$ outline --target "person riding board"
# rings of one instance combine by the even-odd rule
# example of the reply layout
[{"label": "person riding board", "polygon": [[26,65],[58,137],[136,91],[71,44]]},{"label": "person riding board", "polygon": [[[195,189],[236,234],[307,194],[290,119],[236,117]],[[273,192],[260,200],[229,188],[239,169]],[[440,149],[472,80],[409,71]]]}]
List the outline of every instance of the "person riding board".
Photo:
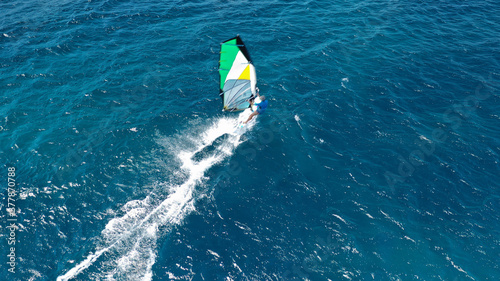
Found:
[{"label": "person riding board", "polygon": [[[254,116],[264,113],[268,105],[268,101],[267,101],[265,96],[264,95],[262,96],[259,95],[259,90],[260,89],[256,88],[256,96],[260,98],[260,102],[255,104],[257,106],[257,110],[253,112],[245,122],[242,122],[245,124],[251,120]],[[256,97],[254,97],[249,100],[250,104],[250,108],[252,108],[254,104],[254,101]]]}]

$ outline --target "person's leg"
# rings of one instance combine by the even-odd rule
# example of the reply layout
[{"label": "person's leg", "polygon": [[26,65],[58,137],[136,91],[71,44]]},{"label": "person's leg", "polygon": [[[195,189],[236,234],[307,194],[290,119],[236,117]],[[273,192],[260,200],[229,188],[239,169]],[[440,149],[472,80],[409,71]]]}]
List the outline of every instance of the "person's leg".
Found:
[{"label": "person's leg", "polygon": [[245,124],[251,120],[254,116],[259,114],[256,110],[255,113],[254,111],[244,123],[245,123]]}]

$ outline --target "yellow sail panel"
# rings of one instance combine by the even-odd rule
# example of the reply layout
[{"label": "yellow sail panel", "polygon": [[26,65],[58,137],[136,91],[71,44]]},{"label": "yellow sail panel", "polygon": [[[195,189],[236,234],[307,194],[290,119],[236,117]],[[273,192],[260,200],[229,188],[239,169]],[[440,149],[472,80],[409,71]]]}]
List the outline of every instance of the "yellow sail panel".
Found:
[{"label": "yellow sail panel", "polygon": [[250,65],[247,65],[247,66],[238,79],[250,80]]}]

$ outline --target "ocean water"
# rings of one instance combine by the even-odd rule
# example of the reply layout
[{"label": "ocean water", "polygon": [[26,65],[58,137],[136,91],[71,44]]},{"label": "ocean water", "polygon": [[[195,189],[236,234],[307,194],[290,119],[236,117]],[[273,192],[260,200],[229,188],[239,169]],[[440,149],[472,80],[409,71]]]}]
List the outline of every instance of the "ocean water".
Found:
[{"label": "ocean water", "polygon": [[[14,0],[0,3],[0,177],[1,183],[0,222],[1,280],[500,280],[500,3],[492,0],[449,1],[366,0],[314,1],[222,1]],[[243,130],[235,129],[240,113],[224,113],[218,93],[218,44],[238,34],[244,39],[256,67],[259,88],[270,100],[268,111]]]}]

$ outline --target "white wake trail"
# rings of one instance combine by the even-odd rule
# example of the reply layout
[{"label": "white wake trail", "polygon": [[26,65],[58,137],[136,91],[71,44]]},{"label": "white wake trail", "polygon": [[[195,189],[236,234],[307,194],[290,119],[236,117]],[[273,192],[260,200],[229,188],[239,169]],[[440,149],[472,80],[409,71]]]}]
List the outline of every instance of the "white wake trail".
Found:
[{"label": "white wake trail", "polygon": [[[70,280],[86,270],[98,260],[103,262],[98,264],[100,269],[104,271],[101,276],[104,280],[152,280],[152,267],[156,260],[157,239],[161,236],[159,229],[168,230],[173,226],[181,223],[185,216],[194,209],[194,201],[193,194],[195,187],[205,180],[204,175],[209,168],[229,157],[240,143],[240,136],[255,124],[251,122],[242,129],[238,127],[238,119],[220,118],[206,130],[191,137],[197,140],[196,146],[188,150],[181,150],[177,155],[182,164],[181,169],[187,177],[182,184],[171,186],[170,193],[165,200],[158,204],[149,196],[142,200],[134,200],[125,204],[122,209],[125,213],[122,217],[118,217],[111,220],[101,234],[105,246],[90,255],[84,260],[64,274],[58,277],[58,281]],[[192,160],[194,156],[209,146],[215,146],[215,150],[197,161]],[[229,136],[221,142],[214,144],[215,140],[227,134]],[[244,112],[240,114],[239,120],[245,119],[249,112]],[[182,138],[176,142],[183,142]]]}]

